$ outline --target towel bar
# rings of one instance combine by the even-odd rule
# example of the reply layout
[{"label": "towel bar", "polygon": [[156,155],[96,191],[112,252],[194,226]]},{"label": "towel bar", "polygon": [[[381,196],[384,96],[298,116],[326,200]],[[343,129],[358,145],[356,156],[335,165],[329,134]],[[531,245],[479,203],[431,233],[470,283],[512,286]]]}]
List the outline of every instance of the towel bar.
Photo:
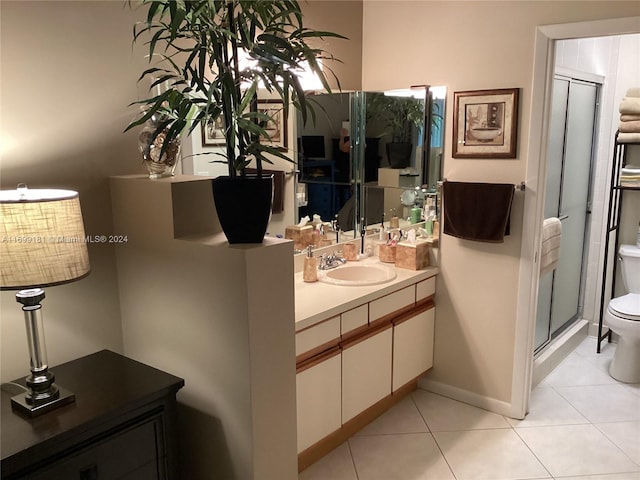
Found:
[{"label": "towel bar", "polygon": [[[526,183],[523,181],[519,183],[521,184],[514,185],[514,187],[516,190],[525,191],[526,189]],[[437,183],[439,187],[440,186],[445,182],[447,181],[447,178],[443,178],[442,181],[438,181]]]}]

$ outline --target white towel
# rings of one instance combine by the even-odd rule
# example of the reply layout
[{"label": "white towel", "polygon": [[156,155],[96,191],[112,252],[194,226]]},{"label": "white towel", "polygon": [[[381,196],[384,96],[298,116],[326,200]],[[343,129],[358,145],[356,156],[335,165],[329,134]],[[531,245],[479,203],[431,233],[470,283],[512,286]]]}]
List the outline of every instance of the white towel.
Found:
[{"label": "white towel", "polygon": [[557,267],[559,260],[562,229],[561,221],[557,218],[553,217],[544,220],[543,224],[540,255],[540,276],[551,271]]},{"label": "white towel", "polygon": [[636,133],[631,133],[619,132],[617,138],[618,143],[640,143],[640,132]]}]

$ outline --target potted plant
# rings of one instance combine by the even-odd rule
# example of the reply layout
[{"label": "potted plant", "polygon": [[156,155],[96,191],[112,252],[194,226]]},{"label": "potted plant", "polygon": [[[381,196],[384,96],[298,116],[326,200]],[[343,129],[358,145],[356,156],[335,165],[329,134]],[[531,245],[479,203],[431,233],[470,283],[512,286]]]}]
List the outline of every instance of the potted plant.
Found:
[{"label": "potted plant", "polygon": [[[292,104],[304,121],[315,116],[312,104],[308,100],[299,80],[304,64],[319,78],[327,92],[331,90],[319,61],[334,58],[324,50],[308,43],[326,37],[345,38],[337,34],[305,28],[299,3],[293,0],[248,1],[238,0],[142,0],[141,4],[147,8],[146,20],[134,26],[134,42],[144,41],[148,48],[150,62],[160,55],[161,62],[145,70],[138,80],[150,79],[151,91],[159,87],[165,88],[149,98],[134,103],[144,106],[142,114],[128,126],[127,130],[144,124],[154,116],[161,118],[152,137],[163,136],[162,155],[171,142],[201,126],[219,122],[226,142],[226,152],[221,161],[228,165],[228,176],[214,179],[214,198],[221,225],[230,243],[262,243],[271,211],[272,178],[262,176],[262,162],[270,162],[268,154],[290,160],[283,152],[263,142],[270,138],[266,126],[271,117],[256,108],[258,88],[265,89],[283,102],[285,113]],[[246,169],[254,159],[257,177],[247,176]],[[242,226],[253,228],[248,237],[237,230]],[[230,210],[225,209],[224,191],[229,196]],[[245,219],[247,210],[262,218]],[[256,194],[243,192],[241,188],[257,188]],[[231,225],[230,220],[240,220],[241,226]],[[257,192],[262,192],[266,199],[258,200]]]}]

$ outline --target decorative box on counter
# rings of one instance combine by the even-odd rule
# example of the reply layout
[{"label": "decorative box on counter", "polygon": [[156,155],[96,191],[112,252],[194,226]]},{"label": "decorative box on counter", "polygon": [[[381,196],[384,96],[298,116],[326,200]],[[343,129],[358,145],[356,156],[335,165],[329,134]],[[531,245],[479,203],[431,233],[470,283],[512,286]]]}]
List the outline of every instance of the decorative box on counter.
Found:
[{"label": "decorative box on counter", "polygon": [[396,263],[396,258],[397,244],[392,245],[382,244],[379,247],[379,252],[378,257],[381,262],[390,263]]},{"label": "decorative box on counter", "polygon": [[293,240],[294,244],[294,249],[298,250],[302,250],[306,249],[308,245],[313,245],[314,241],[314,227],[310,224],[302,226],[287,226],[285,230],[285,238]]},{"label": "decorative box on counter", "polygon": [[415,243],[401,242],[397,243],[396,255],[396,259],[395,263],[396,267],[414,270],[421,270],[427,268],[429,265],[429,247],[431,246],[431,242],[427,241],[419,241]]}]

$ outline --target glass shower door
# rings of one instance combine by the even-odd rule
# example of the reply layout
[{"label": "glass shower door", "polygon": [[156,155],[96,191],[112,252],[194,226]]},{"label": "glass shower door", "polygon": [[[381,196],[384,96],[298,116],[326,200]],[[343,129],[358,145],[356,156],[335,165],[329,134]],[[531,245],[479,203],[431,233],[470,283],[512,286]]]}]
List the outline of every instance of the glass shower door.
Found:
[{"label": "glass shower door", "polygon": [[535,346],[537,351],[582,314],[582,278],[586,232],[588,225],[590,184],[598,89],[596,84],[557,76],[554,80],[554,93],[549,138],[545,208],[545,218],[558,217],[562,222],[562,236],[559,264],[555,271],[540,278]]}]

